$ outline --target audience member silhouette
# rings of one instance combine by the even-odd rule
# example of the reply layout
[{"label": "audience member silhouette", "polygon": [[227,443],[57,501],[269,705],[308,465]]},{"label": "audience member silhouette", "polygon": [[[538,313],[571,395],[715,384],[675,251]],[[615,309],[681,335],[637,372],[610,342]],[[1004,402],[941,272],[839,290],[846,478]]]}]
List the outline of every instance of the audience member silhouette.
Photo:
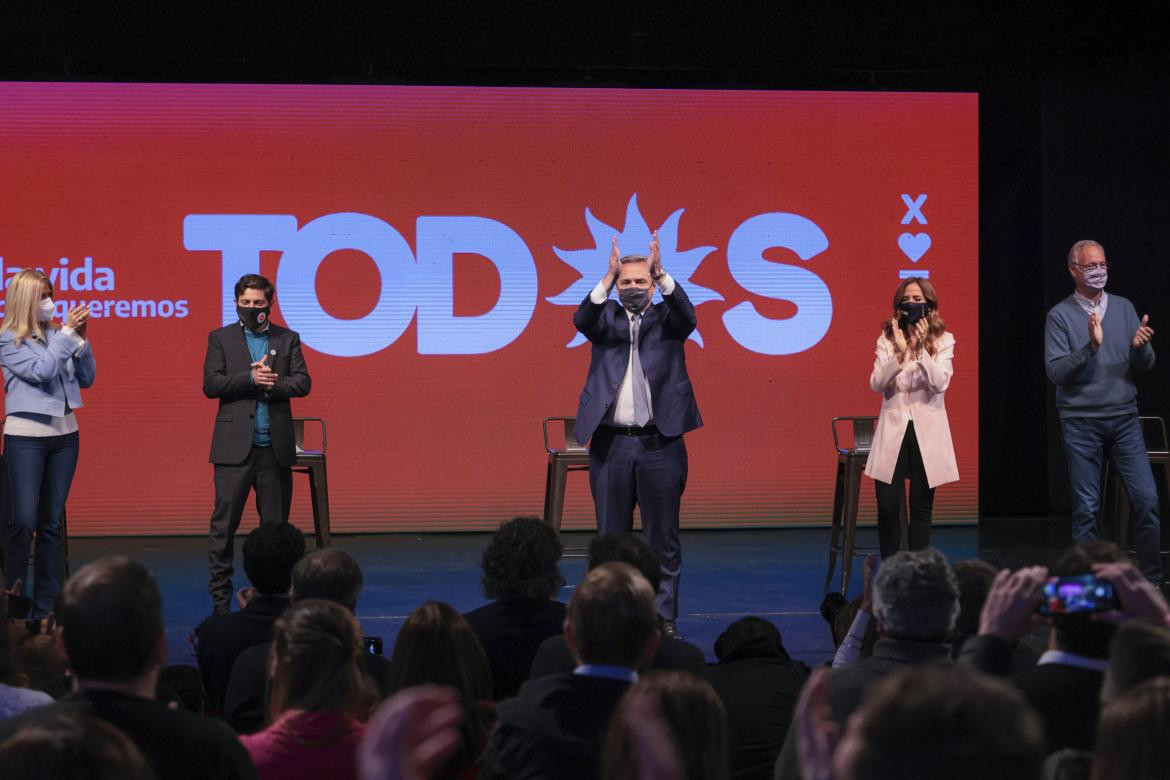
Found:
[{"label": "audience member silhouette", "polygon": [[[363,576],[356,559],[336,547],[315,550],[297,562],[292,571],[290,597],[293,604],[308,599],[321,599],[337,603],[355,614],[363,583]],[[241,734],[253,733],[264,725],[268,697],[267,672],[270,641],[242,650],[233,666],[224,696],[222,715]],[[389,695],[389,661],[381,656],[365,652],[359,657],[362,671],[381,699]]]},{"label": "audience member silhouette", "polygon": [[660,715],[685,770],[684,780],[728,780],[729,770],[728,728],[723,705],[711,684],[688,673],[679,671],[661,671],[648,673],[631,686],[620,701],[609,726],[605,744],[602,776],[608,780],[640,780],[642,773],[635,744],[628,726],[629,721],[641,717],[641,709],[646,706]]},{"label": "audience member silhouette", "polygon": [[494,711],[491,699],[492,683],[491,671],[485,654],[474,633],[461,614],[451,606],[440,602],[427,602],[415,610],[407,619],[397,636],[390,668],[390,689],[392,693],[416,686],[430,684],[448,687],[455,691],[463,708],[463,719],[460,725],[461,742],[455,753],[433,777],[438,778],[455,778],[473,776],[494,720]]},{"label": "audience member silhouette", "polygon": [[730,739],[731,777],[771,779],[774,765],[790,726],[799,692],[809,674],[809,667],[792,659],[783,645],[780,631],[774,624],[760,617],[747,616],[731,624],[716,640],[714,648],[719,663],[710,667],[710,681],[725,706]]},{"label": "audience member silhouette", "polygon": [[604,563],[590,570],[571,598],[564,630],[567,644],[577,663],[576,670],[532,678],[522,686],[517,697],[498,704],[498,726],[492,734],[481,765],[482,779],[509,778],[516,780],[553,777],[563,780],[592,779],[598,777],[602,742],[612,711],[631,684],[637,680],[637,670],[653,655],[659,640],[654,591],[644,575],[626,563]]},{"label": "audience member silhouette", "polygon": [[288,606],[292,569],[305,553],[304,535],[290,523],[269,523],[261,525],[249,534],[242,547],[243,565],[253,589],[241,590],[241,600],[246,603],[239,612],[211,615],[196,630],[198,663],[211,710],[222,713],[223,701],[233,664],[244,649],[270,641],[272,634],[272,625]]},{"label": "audience member silhouette", "polygon": [[310,780],[327,776],[344,780],[357,778],[356,752],[375,699],[357,663],[362,650],[362,633],[352,613],[334,602],[308,598],[289,608],[275,624],[269,662],[271,699],[269,704],[271,725],[256,734],[241,737],[261,780]]},{"label": "audience member silhouette", "polygon": [[546,638],[560,635],[566,612],[565,604],[555,600],[557,592],[565,584],[557,565],[563,551],[557,532],[540,518],[519,517],[501,525],[483,553],[482,562],[484,593],[492,602],[464,615],[486,653],[493,675],[493,698],[498,701],[515,695],[528,675],[538,648]]},{"label": "audience member silhouette", "polygon": [[256,774],[247,754],[226,724],[162,704],[154,698],[166,653],[161,596],[156,581],[142,565],[121,556],[101,558],[82,567],[67,581],[58,598],[57,618],[62,642],[77,690],[54,703],[0,722],[0,741],[30,726],[38,726],[61,714],[91,714],[121,730],[141,751],[157,777],[199,780],[206,778],[254,778]]},{"label": "audience member silhouette", "polygon": [[[649,546],[638,536],[627,534],[594,537],[589,546],[588,571],[607,562],[623,562],[635,567],[647,580],[657,594],[660,584],[661,568]],[[677,638],[670,638],[663,633],[658,649],[649,662],[649,668],[655,670],[683,670],[705,679],[708,677],[708,667],[703,651],[693,644]],[[529,675],[530,679],[550,674],[571,671],[576,665],[563,633],[544,640],[537,652]]]}]

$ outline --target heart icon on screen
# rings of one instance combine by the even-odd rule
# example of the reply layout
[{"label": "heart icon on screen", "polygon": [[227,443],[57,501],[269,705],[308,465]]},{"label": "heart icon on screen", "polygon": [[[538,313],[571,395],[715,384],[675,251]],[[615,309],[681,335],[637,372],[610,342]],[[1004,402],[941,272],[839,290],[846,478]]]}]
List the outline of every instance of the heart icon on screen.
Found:
[{"label": "heart icon on screen", "polygon": [[910,234],[912,233],[903,233],[899,235],[897,243],[902,252],[909,258],[911,262],[916,262],[928,251],[931,246],[932,242],[930,235],[926,233]]}]

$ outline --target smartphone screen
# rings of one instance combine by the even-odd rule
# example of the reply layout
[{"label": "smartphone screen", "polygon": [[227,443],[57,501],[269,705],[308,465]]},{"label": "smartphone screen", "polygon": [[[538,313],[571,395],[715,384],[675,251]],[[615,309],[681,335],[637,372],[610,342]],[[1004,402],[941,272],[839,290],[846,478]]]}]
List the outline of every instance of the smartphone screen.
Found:
[{"label": "smartphone screen", "polygon": [[364,639],[365,648],[367,653],[372,655],[383,656],[383,641],[381,637],[366,636]]},{"label": "smartphone screen", "polygon": [[1102,612],[1117,609],[1119,605],[1113,585],[1090,574],[1050,579],[1045,585],[1043,601],[1037,611],[1044,615],[1055,615]]}]

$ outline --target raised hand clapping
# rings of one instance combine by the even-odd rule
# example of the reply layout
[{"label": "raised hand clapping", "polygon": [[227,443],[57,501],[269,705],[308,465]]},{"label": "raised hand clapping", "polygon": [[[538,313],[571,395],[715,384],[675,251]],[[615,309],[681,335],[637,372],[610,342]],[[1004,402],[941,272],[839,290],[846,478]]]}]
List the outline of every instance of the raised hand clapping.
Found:
[{"label": "raised hand clapping", "polygon": [[1137,349],[1150,342],[1154,333],[1153,329],[1148,326],[1149,315],[1143,315],[1141,322],[1131,343],[1132,349]]}]

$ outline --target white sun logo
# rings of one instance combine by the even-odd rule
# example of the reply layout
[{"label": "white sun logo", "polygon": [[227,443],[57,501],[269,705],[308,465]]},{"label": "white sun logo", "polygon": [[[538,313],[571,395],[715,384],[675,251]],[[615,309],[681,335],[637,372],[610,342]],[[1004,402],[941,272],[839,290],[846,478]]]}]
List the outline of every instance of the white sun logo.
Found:
[{"label": "white sun logo", "polygon": [[[652,232],[639,211],[635,193],[628,202],[624,229],[620,231],[597,219],[586,207],[585,218],[594,242],[594,248],[575,250],[566,250],[554,247],[554,251],[561,260],[581,273],[581,277],[558,295],[545,299],[555,305],[578,306],[607,272],[612,236],[617,236],[619,249],[625,254],[648,251]],[[668,217],[658,229],[659,241],[663,268],[677,282],[685,285],[686,294],[695,307],[707,302],[724,300],[716,291],[692,283],[691,278],[704,258],[716,248],[703,246],[683,251],[677,250],[679,221],[684,209],[679,209]],[[567,347],[575,347],[585,342],[585,337],[577,332]],[[703,347],[703,341],[697,327],[689,337]],[[660,294],[656,292],[654,297],[655,303],[661,300]],[[616,286],[610,297],[616,298]]]}]

